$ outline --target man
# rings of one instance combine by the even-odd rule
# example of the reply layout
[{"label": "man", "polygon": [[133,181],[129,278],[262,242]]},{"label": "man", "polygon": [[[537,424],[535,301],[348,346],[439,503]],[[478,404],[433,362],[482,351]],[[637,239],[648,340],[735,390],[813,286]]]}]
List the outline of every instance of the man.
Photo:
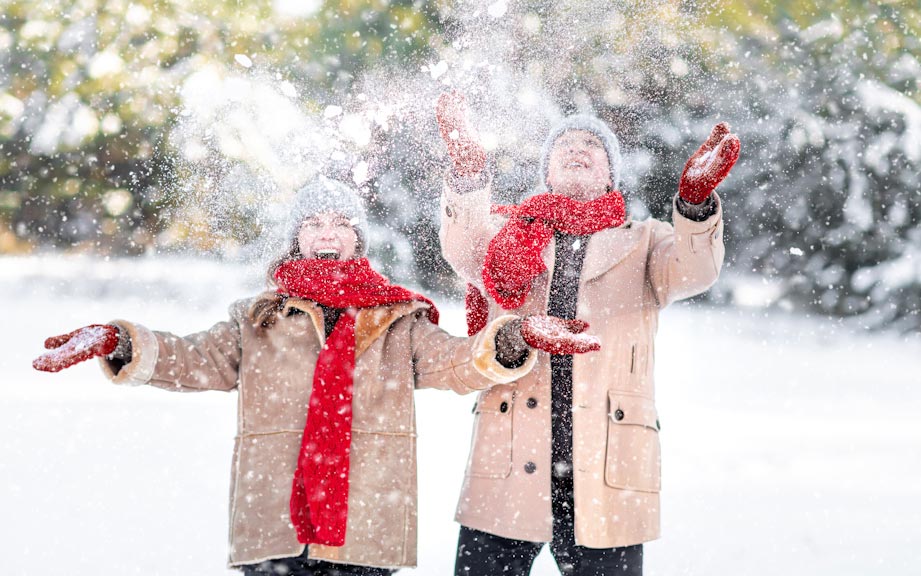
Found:
[{"label": "man", "polygon": [[601,120],[582,115],[565,118],[549,135],[542,150],[540,174],[545,191],[516,206],[491,206],[485,152],[467,121],[464,98],[456,94],[443,94],[437,105],[437,120],[452,161],[443,191],[441,238],[443,254],[458,274],[476,288],[468,296],[468,321],[473,332],[500,314],[544,314],[586,320],[601,343],[601,351],[580,355],[539,353],[537,366],[518,382],[493,388],[479,395],[471,453],[456,517],[461,525],[455,575],[525,575],[546,541],[563,575],[642,574],[642,543],[659,537],[659,423],[654,400],[653,349],[659,311],[673,301],[703,292],[717,280],[724,256],[720,200],[712,191],[726,176],[738,157],[739,141],[722,122],[685,165],[674,204],[673,225],[655,220],[629,220],[619,186],[621,157],[617,138]]}]

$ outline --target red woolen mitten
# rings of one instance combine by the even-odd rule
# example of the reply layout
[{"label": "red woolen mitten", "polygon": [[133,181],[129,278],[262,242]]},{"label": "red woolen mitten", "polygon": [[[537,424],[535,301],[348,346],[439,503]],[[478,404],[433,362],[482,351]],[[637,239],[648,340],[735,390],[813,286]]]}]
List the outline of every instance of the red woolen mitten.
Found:
[{"label": "red woolen mitten", "polygon": [[480,290],[475,285],[468,283],[465,298],[465,304],[466,318],[468,330],[468,336],[473,336],[486,327],[488,318],[489,308],[489,303]]},{"label": "red woolen mitten", "polygon": [[731,133],[729,125],[722,121],[713,128],[709,137],[690,158],[686,163],[679,182],[679,194],[681,198],[692,204],[701,204],[725,178],[739,157],[740,142],[737,136]]},{"label": "red woolen mitten", "polygon": [[532,347],[552,354],[565,355],[582,353],[599,350],[601,346],[600,341],[595,337],[583,333],[590,326],[582,320],[567,320],[551,316],[541,315],[534,315],[524,319],[522,323],[521,334],[527,344]]},{"label": "red woolen mitten", "polygon": [[44,347],[50,351],[35,359],[32,364],[35,370],[50,372],[56,372],[80,362],[99,356],[105,356],[112,353],[118,345],[119,337],[119,329],[111,325],[94,324],[73,331],[67,334],[51,337],[45,340]]},{"label": "red woolen mitten", "polygon": [[469,124],[467,118],[467,109],[465,97],[457,92],[440,94],[436,106],[436,117],[442,138],[446,145],[453,164],[455,173],[460,176],[472,176],[478,174],[484,169],[486,162],[486,153]]}]

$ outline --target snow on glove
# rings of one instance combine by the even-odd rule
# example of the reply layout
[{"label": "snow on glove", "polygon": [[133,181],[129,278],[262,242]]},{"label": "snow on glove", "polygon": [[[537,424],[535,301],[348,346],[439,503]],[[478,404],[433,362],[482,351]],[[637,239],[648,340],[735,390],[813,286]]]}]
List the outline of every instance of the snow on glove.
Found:
[{"label": "snow on glove", "polygon": [[568,320],[546,315],[535,315],[524,318],[521,328],[521,335],[529,346],[557,355],[567,355],[599,350],[601,346],[600,341],[595,337],[582,333],[590,326],[586,322],[579,320]]},{"label": "snow on glove", "polygon": [[56,372],[80,362],[96,357],[109,355],[115,350],[119,340],[119,329],[111,325],[94,324],[78,329],[67,334],[51,337],[45,340],[44,347],[50,351],[35,359],[32,364],[37,371]]},{"label": "snow on glove", "polygon": [[486,153],[468,122],[466,101],[463,95],[455,91],[450,93],[444,93],[439,96],[436,106],[436,116],[442,139],[444,140],[453,163],[454,171],[457,175],[466,177],[476,175],[484,169],[486,161]]},{"label": "snow on glove", "polygon": [[728,123],[722,121],[713,128],[709,137],[690,158],[687,162],[682,173],[679,184],[679,196],[691,204],[699,204],[704,201],[728,174],[738,158],[740,147],[740,142],[737,136],[731,133]]}]

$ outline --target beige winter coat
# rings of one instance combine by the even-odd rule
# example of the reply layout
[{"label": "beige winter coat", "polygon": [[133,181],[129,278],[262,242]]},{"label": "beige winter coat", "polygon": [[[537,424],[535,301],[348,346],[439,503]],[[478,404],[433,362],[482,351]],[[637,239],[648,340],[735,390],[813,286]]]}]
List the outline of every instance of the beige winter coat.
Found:
[{"label": "beige winter coat", "polygon": [[[659,537],[660,445],[653,376],[654,343],[659,311],[671,302],[705,291],[717,279],[724,257],[721,212],[702,222],[690,221],[674,211],[674,226],[656,220],[628,221],[620,227],[604,230],[589,237],[579,283],[577,317],[591,323],[590,333],[600,337],[602,350],[573,357],[573,440],[575,543],[592,548],[623,547]],[[477,404],[472,444],[456,517],[462,525],[512,539],[545,542],[552,538],[551,485],[551,375],[549,354],[540,351],[536,368],[513,384],[496,386],[480,394]],[[482,288],[481,269],[487,246],[506,218],[489,214],[490,187],[459,194],[446,184],[443,194],[441,238],[443,254],[462,278]],[[537,278],[523,307],[505,312],[490,298],[490,319],[509,312],[522,315],[546,312],[556,250],[552,241],[542,256],[548,270]]]},{"label": "beige winter coat", "polygon": [[[315,364],[324,339],[322,309],[313,302],[291,298],[274,326],[260,333],[250,321],[248,312],[255,299],[236,302],[230,309],[230,319],[200,333],[180,337],[123,321],[112,322],[128,330],[133,344],[133,361],[116,373],[115,366],[102,361],[104,371],[115,383],[148,384],[173,391],[239,390],[238,428],[232,464],[230,504],[230,565],[253,564],[269,559],[296,556],[304,552],[290,521],[289,498],[308,406]],[[416,437],[413,396],[414,388],[450,389],[462,394],[516,379],[534,364],[510,371],[495,362],[495,342],[452,337],[427,320],[426,304],[412,302],[359,310],[356,319],[356,362],[354,376],[353,419],[346,540],[344,547],[310,546],[309,557],[336,562],[395,568],[415,565],[417,528]]]}]

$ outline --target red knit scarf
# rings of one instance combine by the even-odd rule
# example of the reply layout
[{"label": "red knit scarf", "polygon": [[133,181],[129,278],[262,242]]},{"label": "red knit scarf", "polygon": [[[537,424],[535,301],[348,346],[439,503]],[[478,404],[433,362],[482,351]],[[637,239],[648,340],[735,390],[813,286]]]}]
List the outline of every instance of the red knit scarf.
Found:
[{"label": "red knit scarf", "polygon": [[352,414],[353,375],[355,363],[355,308],[365,308],[417,300],[429,304],[428,317],[434,323],[438,323],[438,312],[431,300],[394,284],[372,269],[366,258],[341,261],[306,259],[286,262],[279,267],[274,276],[280,293],[311,300],[328,307],[344,309],[321,351],[316,364],[306,422],[293,481],[290,503],[290,512],[299,543],[344,546],[348,508],[349,472]]},{"label": "red knit scarf", "polygon": [[[523,304],[534,279],[547,269],[540,254],[547,247],[556,231],[572,235],[586,235],[623,224],[626,216],[624,200],[620,192],[613,190],[594,200],[582,202],[560,194],[546,193],[532,196],[520,205],[493,205],[492,212],[510,216],[509,220],[489,243],[482,273],[485,289],[504,309],[518,308]],[[480,295],[474,294],[468,286],[468,333],[476,333],[485,326],[486,314],[481,310],[471,309],[470,304],[482,307],[487,301]]]}]

